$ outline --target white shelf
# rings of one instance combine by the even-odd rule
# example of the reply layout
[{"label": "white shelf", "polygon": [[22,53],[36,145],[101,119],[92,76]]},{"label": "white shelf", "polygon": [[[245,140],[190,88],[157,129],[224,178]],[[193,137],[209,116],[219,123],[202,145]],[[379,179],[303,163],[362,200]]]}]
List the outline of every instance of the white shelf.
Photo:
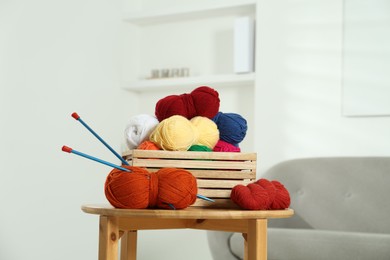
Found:
[{"label": "white shelf", "polygon": [[148,25],[160,23],[189,19],[193,19],[207,17],[211,17],[227,15],[246,15],[249,13],[255,13],[256,5],[256,0],[242,0],[240,1],[230,1],[226,3],[222,2],[213,4],[208,3],[207,6],[189,6],[172,8],[163,10],[149,11],[140,12],[134,13],[125,13],[123,19],[126,21],[139,25]]},{"label": "white shelf", "polygon": [[195,88],[203,85],[208,86],[215,88],[234,87],[247,85],[248,86],[254,86],[255,76],[254,72],[249,74],[239,74],[217,75],[201,76],[195,77],[173,78],[142,80],[131,82],[125,82],[123,87],[124,89],[136,92],[145,92],[149,91],[167,89],[190,88]]}]

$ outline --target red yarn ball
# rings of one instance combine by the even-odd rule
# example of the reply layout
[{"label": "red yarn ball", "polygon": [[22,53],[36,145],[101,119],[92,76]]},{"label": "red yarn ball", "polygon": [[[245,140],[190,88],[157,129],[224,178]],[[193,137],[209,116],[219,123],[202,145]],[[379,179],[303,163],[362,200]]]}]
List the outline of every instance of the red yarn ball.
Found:
[{"label": "red yarn ball", "polygon": [[171,95],[159,100],[156,104],[155,111],[155,115],[159,122],[163,121],[165,119],[175,115],[180,115],[188,119],[196,116],[196,112],[192,97],[190,94],[184,94],[180,95]]},{"label": "red yarn ball", "polygon": [[265,189],[268,193],[269,199],[269,204],[267,208],[270,209],[272,209],[271,206],[275,199],[276,193],[277,191],[275,187],[272,183],[272,182],[266,179],[263,178],[256,181],[255,184],[259,185]]},{"label": "red yarn ball", "polygon": [[231,196],[231,200],[239,206],[244,209],[257,210],[280,210],[288,208],[290,205],[290,196],[288,190],[284,186],[284,185],[277,181],[271,181],[264,179],[259,179],[259,180],[246,186],[241,185],[237,185],[232,189]]},{"label": "red yarn ball", "polygon": [[114,207],[119,208],[141,209],[148,208],[165,208],[169,209],[173,207],[177,209],[186,208],[195,202],[197,193],[197,185],[195,177],[189,172],[181,169],[167,168],[161,169],[155,173],[150,173],[145,169],[137,167],[127,166],[122,166],[133,172],[127,172],[116,169],[112,170],[107,177],[105,184],[105,194],[107,199]]},{"label": "red yarn ball", "polygon": [[214,145],[213,151],[218,152],[239,152],[241,151],[239,147],[233,145],[222,140],[219,140],[215,146]]},{"label": "red yarn ball", "polygon": [[285,209],[289,207],[291,202],[290,196],[288,191],[283,184],[282,184],[278,181],[274,180],[270,182],[274,185],[275,189],[276,187],[276,192],[275,197],[270,207],[275,210],[281,209]]},{"label": "red yarn ball", "polygon": [[194,90],[189,94],[175,95],[171,95],[161,99],[156,103],[155,111],[155,115],[160,122],[169,117],[176,115],[180,115],[188,119],[190,119],[196,116],[203,116],[207,117],[211,119],[218,113],[220,104],[219,96],[218,92],[209,87],[203,86]]},{"label": "red yarn ball", "polygon": [[219,93],[215,90],[207,86],[202,86],[197,88],[191,92],[191,95],[193,99],[193,103],[195,107],[197,117],[198,116],[203,116],[208,118],[211,119],[216,116],[219,110],[220,104]]},{"label": "red yarn ball", "polygon": [[257,184],[251,183],[246,186],[242,185],[237,185],[232,189],[230,199],[239,206],[244,209],[255,210],[267,210],[270,203],[267,190]]}]

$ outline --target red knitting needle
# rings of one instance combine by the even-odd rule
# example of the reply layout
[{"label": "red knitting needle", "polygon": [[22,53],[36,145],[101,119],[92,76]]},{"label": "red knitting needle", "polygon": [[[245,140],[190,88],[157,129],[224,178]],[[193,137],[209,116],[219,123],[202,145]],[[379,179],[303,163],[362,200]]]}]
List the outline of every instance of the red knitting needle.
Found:
[{"label": "red knitting needle", "polygon": [[89,155],[75,150],[67,146],[63,146],[62,149],[62,151],[70,153],[73,153],[82,157],[107,165],[111,167],[116,168],[123,171],[131,172],[131,170],[125,168],[111,163],[100,159]]}]

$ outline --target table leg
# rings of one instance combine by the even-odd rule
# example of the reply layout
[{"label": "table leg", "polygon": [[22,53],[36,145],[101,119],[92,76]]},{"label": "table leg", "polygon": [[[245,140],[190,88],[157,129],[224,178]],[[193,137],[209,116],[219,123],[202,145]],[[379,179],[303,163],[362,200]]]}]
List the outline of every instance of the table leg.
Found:
[{"label": "table leg", "polygon": [[99,235],[99,260],[118,260],[118,247],[119,231],[117,223],[117,219],[114,217],[104,216],[100,216]]},{"label": "table leg", "polygon": [[252,219],[248,221],[248,234],[243,234],[245,243],[244,258],[246,260],[267,260],[267,219]]},{"label": "table leg", "polygon": [[120,259],[123,260],[136,260],[137,248],[137,231],[135,230],[131,230],[129,231],[125,231],[121,239],[121,255]]}]

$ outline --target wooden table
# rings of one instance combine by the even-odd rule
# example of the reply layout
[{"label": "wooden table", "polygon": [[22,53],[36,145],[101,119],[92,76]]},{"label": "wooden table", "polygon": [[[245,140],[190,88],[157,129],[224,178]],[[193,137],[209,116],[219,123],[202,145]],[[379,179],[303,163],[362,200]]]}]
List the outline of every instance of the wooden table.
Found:
[{"label": "wooden table", "polygon": [[160,229],[181,229],[185,228],[207,230],[211,230],[242,233],[245,240],[245,260],[267,260],[267,218],[285,218],[290,217],[294,214],[293,209],[265,211],[238,210],[232,209],[218,209],[200,208],[192,207],[182,210],[144,209],[117,209],[107,205],[83,205],[82,209],[85,213],[100,215],[99,232],[99,260],[118,260],[118,242],[121,237],[121,250],[120,254],[121,260],[136,260],[137,234],[137,230]]}]

